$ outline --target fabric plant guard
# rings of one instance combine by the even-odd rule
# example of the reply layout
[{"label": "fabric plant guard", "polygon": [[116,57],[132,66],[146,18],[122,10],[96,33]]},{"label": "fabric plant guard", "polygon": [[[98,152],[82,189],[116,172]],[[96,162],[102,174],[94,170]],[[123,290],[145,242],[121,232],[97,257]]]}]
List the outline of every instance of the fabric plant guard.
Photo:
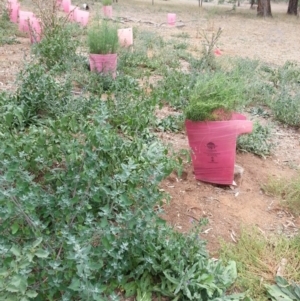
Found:
[{"label": "fabric plant guard", "polygon": [[34,16],[33,12],[25,11],[21,11],[20,9],[19,14],[19,30],[23,32],[28,32],[29,34],[30,30],[29,23],[31,18]]},{"label": "fabric plant guard", "polygon": [[168,13],[167,15],[168,25],[173,26],[175,26],[176,22],[176,14],[174,13]]},{"label": "fabric plant guard", "polygon": [[107,74],[111,74],[114,79],[116,77],[117,61],[117,54],[90,54],[89,57],[90,67],[91,71],[95,71],[99,73]]},{"label": "fabric plant guard", "polygon": [[89,12],[87,11],[78,10],[76,14],[76,22],[80,23],[82,26],[86,26],[88,24],[89,16]]},{"label": "fabric plant guard", "polygon": [[110,6],[103,6],[102,8],[104,17],[109,18],[111,19],[112,17],[112,6],[108,5]]},{"label": "fabric plant guard", "polygon": [[246,120],[245,116],[234,112],[231,120],[221,121],[208,121],[194,122],[187,119],[185,123],[189,144],[192,154],[191,153],[195,177],[198,180],[211,183],[225,185],[232,185],[234,178],[234,169],[236,153],[236,141],[239,135],[252,132],[253,125],[250,120]]},{"label": "fabric plant guard", "polygon": [[65,13],[69,13],[70,12],[71,0],[62,0],[61,7],[62,5],[63,10]]},{"label": "fabric plant guard", "polygon": [[30,36],[30,40],[32,44],[40,42],[41,38],[42,32],[41,20],[38,18],[34,16],[32,18],[31,16],[29,23],[30,21],[30,32],[29,30]]},{"label": "fabric plant guard", "polygon": [[18,21],[20,5],[18,2],[12,1],[14,2],[8,2],[7,6],[8,8],[9,13],[10,21],[14,23],[18,23]]},{"label": "fabric plant guard", "polygon": [[69,21],[76,21],[77,19],[77,14],[79,10],[79,8],[78,7],[74,5],[70,5],[69,17]]},{"label": "fabric plant guard", "polygon": [[133,33],[132,28],[125,28],[121,29],[118,29],[118,36],[119,44],[123,47],[128,47],[132,45],[133,43]]}]

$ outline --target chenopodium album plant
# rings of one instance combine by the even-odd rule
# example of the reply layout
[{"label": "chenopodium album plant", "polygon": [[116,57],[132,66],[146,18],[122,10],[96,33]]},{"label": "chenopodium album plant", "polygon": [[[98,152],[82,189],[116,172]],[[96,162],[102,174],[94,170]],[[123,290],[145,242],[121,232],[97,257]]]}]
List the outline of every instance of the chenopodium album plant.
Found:
[{"label": "chenopodium album plant", "polygon": [[158,219],[153,209],[164,196],[159,188],[160,181],[174,169],[174,161],[166,156],[167,150],[155,140],[148,142],[139,138],[126,139],[111,127],[108,121],[110,114],[105,103],[100,103],[91,116],[65,115],[56,120],[47,119],[40,127],[33,124],[20,132],[4,119],[0,122],[0,132],[2,139],[0,150],[0,234],[0,300],[22,301],[33,299],[38,301],[51,300],[119,300],[116,290],[128,295],[136,294],[138,300],[151,300],[152,293],[170,297],[174,300],[217,300],[224,297],[226,289],[231,285],[236,276],[235,263],[226,266],[208,259],[202,240],[196,234],[184,235],[175,232]]}]

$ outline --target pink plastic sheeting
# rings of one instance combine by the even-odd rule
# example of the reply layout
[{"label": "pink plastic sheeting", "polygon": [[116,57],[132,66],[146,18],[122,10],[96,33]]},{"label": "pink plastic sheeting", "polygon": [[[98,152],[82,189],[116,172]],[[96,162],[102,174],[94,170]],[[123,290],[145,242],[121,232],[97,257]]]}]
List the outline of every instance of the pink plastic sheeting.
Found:
[{"label": "pink plastic sheeting", "polygon": [[69,20],[72,21],[76,21],[77,19],[77,14],[79,10],[79,8],[78,7],[74,5],[70,5]]},{"label": "pink plastic sheeting", "polygon": [[65,13],[69,13],[70,12],[71,0],[62,0],[62,3],[61,4],[63,9]]},{"label": "pink plastic sheeting", "polygon": [[127,47],[133,44],[133,33],[132,28],[125,28],[123,29],[118,29],[118,36],[119,44],[124,47]]},{"label": "pink plastic sheeting", "polygon": [[33,12],[25,11],[21,11],[20,9],[19,14],[19,30],[23,32],[30,32],[29,25],[30,18],[34,16]]},{"label": "pink plastic sheeting", "polygon": [[112,18],[112,6],[104,6],[102,7],[104,16],[108,18]]},{"label": "pink plastic sheeting", "polygon": [[107,74],[111,74],[114,78],[116,77],[117,61],[117,54],[103,54],[105,55],[99,54],[91,54],[89,55],[90,67],[91,71],[95,71],[101,73]]},{"label": "pink plastic sheeting", "polygon": [[175,26],[176,22],[176,14],[174,13],[168,13],[167,15],[168,25],[173,26]]},{"label": "pink plastic sheeting", "polygon": [[18,23],[18,21],[20,5],[16,0],[10,0],[9,2],[8,0],[7,6],[9,13],[10,21],[14,23]]},{"label": "pink plastic sheeting", "polygon": [[80,23],[82,26],[86,26],[88,24],[89,16],[89,12],[87,11],[77,10],[76,15],[76,22]]},{"label": "pink plastic sheeting", "polygon": [[41,38],[42,32],[41,20],[38,18],[34,16],[33,15],[30,19],[30,32],[29,30],[30,35],[30,39],[31,43],[36,43],[40,42]]},{"label": "pink plastic sheeting", "polygon": [[253,125],[251,121],[247,120],[245,116],[234,112],[230,121],[218,121],[196,122],[186,120],[185,124],[189,143],[192,153],[192,160],[194,169],[195,179],[211,183],[226,185],[232,185],[234,178],[234,168],[236,153],[236,140],[239,135],[252,132]]}]

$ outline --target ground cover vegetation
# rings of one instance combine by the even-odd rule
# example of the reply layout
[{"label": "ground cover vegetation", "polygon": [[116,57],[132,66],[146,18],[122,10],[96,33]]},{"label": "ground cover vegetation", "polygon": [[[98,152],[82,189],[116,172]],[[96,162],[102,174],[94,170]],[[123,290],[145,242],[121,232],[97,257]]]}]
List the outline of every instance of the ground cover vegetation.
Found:
[{"label": "ground cover vegetation", "polygon": [[[0,300],[119,300],[123,297],[135,296],[138,301],[166,297],[170,300],[251,300],[267,300],[267,292],[275,298],[285,279],[277,279],[277,286],[264,286],[259,290],[254,290],[254,284],[264,275],[260,264],[271,251],[281,258],[275,251],[290,248],[295,259],[299,264],[299,238],[269,241],[267,237],[250,237],[245,234],[236,247],[224,246],[221,261],[210,258],[199,232],[206,220],[201,220],[189,234],[180,234],[159,218],[162,203],[169,198],[159,187],[160,182],[174,170],[181,171],[182,157],[157,138],[157,131],[182,131],[185,108],[194,97],[201,95],[209,103],[225,97],[230,102],[234,99],[241,111],[257,112],[260,106],[267,107],[276,120],[297,127],[300,123],[294,111],[300,110],[299,98],[294,88],[298,87],[299,68],[294,62],[278,67],[267,66],[261,62],[247,59],[216,59],[210,51],[195,55],[188,51],[188,35],[177,35],[170,41],[160,38],[157,33],[134,30],[135,49],[122,49],[119,53],[117,79],[88,71],[86,52],[77,50],[85,47],[86,32],[82,31],[79,38],[74,39],[74,25],[58,20],[49,24],[42,42],[32,47],[32,57],[26,61],[17,81],[16,91],[1,93],[0,98],[1,122],[0,171]],[[270,129],[257,122],[252,137],[239,140],[238,149],[262,156],[269,155],[273,148],[269,141]],[[168,105],[179,114],[158,119],[156,109]],[[290,266],[287,281],[300,281],[300,274]],[[190,65],[187,73],[181,70],[182,60]],[[289,290],[297,296],[299,288],[291,283]],[[292,107],[280,101],[282,95],[292,102]],[[275,281],[268,273],[266,284]],[[243,252],[253,252],[253,256],[243,256]],[[257,248],[253,248],[253,241],[257,241]]]}]

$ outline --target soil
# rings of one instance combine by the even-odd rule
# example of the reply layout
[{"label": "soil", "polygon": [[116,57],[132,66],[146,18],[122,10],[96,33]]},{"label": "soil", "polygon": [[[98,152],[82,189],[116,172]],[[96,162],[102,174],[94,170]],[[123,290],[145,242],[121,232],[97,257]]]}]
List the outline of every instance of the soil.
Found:
[{"label": "soil", "polygon": [[[265,233],[283,233],[289,236],[297,233],[300,226],[300,219],[284,208],[280,200],[266,194],[263,189],[263,185],[270,179],[283,177],[287,179],[296,176],[300,167],[300,134],[299,130],[283,126],[270,118],[273,125],[273,142],[275,146],[272,155],[266,158],[261,158],[249,153],[237,153],[236,163],[244,169],[242,176],[237,182],[238,186],[219,186],[194,180],[192,162],[186,162],[181,178],[175,172],[162,182],[161,189],[169,193],[171,197],[170,202],[165,204],[163,218],[180,232],[186,232],[190,230],[194,223],[205,217],[208,221],[201,234],[207,241],[211,255],[217,257],[221,239],[234,243],[238,241],[240,230],[243,225],[255,225]],[[204,2],[202,8],[198,8],[198,1],[176,0],[165,1],[155,0],[155,5],[151,6],[151,1],[133,0],[120,1],[113,6],[115,16],[119,16],[125,27],[135,26],[143,30],[154,31],[167,38],[180,33],[189,33],[188,43],[193,52],[201,51],[203,33],[210,34],[216,32],[220,26],[223,30],[218,46],[222,55],[217,57],[247,57],[261,60],[269,64],[282,65],[288,60],[300,62],[299,51],[300,39],[299,30],[300,22],[298,18],[290,16],[286,16],[287,4],[280,4],[272,3],[273,18],[269,19],[257,18],[255,10],[250,10],[250,3],[244,2],[234,11],[231,4],[218,5],[212,2]],[[17,74],[24,63],[24,58],[30,54],[30,42],[28,38],[20,34],[17,38],[19,44],[0,46],[0,91],[15,90],[14,82]],[[171,133],[160,133],[161,139],[172,146],[175,151],[184,150],[190,151],[185,131],[177,134]],[[175,12],[177,16],[176,26],[170,28],[166,23],[167,12]],[[25,10],[32,8],[31,2],[24,0],[21,7]],[[92,16],[97,14],[96,8],[98,4],[89,3]],[[170,108],[165,108],[159,113],[163,115],[174,114]],[[248,114],[249,119],[254,117]]]}]

